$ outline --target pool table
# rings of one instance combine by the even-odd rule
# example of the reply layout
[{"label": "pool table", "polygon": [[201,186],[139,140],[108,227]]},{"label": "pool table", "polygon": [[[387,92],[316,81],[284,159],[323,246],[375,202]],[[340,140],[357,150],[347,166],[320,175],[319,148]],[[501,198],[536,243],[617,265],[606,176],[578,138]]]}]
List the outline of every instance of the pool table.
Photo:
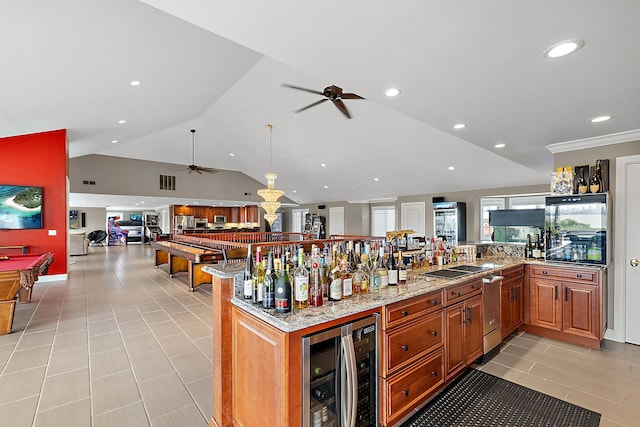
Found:
[{"label": "pool table", "polygon": [[8,334],[11,330],[16,299],[16,293],[20,302],[28,302],[31,297],[31,289],[34,283],[38,280],[38,276],[47,272],[49,266],[53,261],[53,253],[49,252],[40,254],[30,254],[1,256],[0,263],[0,335]]}]

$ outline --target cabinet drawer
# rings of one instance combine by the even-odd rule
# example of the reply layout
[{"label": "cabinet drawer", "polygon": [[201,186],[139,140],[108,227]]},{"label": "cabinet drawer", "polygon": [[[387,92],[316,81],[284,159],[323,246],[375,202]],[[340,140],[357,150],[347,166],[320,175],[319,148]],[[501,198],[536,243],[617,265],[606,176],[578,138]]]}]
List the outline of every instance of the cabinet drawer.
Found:
[{"label": "cabinet drawer", "polygon": [[418,405],[427,399],[440,385],[444,383],[443,372],[443,350],[438,350],[414,365],[413,367],[402,372],[387,380],[383,380],[383,386],[385,395],[387,421],[386,426],[391,424],[411,411]]},{"label": "cabinet drawer", "polygon": [[552,268],[541,266],[531,266],[531,274],[535,276],[546,277],[551,277],[555,278],[577,280],[591,282],[597,284],[598,273],[596,271],[588,270],[563,269],[557,268]]},{"label": "cabinet drawer", "polygon": [[524,276],[523,266],[517,266],[519,267],[515,267],[507,269],[502,271],[503,281],[506,281],[512,279],[516,279]]},{"label": "cabinet drawer", "polygon": [[386,366],[383,375],[397,370],[439,346],[443,345],[443,312],[441,312],[431,314],[419,319],[404,327],[400,327],[386,334]]},{"label": "cabinet drawer", "polygon": [[399,325],[404,324],[408,321],[415,319],[425,314],[440,310],[443,306],[442,290],[439,290],[404,301],[391,304],[385,307],[384,311],[385,315],[384,320],[383,329],[386,330]]},{"label": "cabinet drawer", "polygon": [[449,306],[466,299],[470,297],[481,293],[482,289],[482,283],[481,279],[477,279],[472,281],[467,282],[457,285],[446,287],[444,290],[444,302],[445,306]]}]

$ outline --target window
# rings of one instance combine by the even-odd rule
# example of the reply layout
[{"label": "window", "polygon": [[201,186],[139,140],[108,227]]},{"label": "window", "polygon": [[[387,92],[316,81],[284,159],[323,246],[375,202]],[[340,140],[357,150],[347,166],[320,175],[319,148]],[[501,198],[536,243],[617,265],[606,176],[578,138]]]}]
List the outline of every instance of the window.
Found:
[{"label": "window", "polygon": [[480,221],[481,225],[480,230],[481,234],[480,239],[481,242],[491,242],[493,234],[493,228],[489,224],[489,211],[494,210],[505,209],[505,199],[501,197],[502,198],[490,198],[480,198],[480,212],[481,216]]},{"label": "window", "polygon": [[395,224],[395,206],[380,206],[371,208],[371,236],[385,236],[387,231],[393,231],[396,229]]},{"label": "window", "polygon": [[545,195],[524,195],[520,196],[515,195],[511,196],[489,197],[484,197],[480,199],[480,225],[480,238],[481,242],[489,242],[493,241],[500,242],[526,242],[526,234],[535,234],[539,230],[529,227],[493,227],[489,226],[489,212],[492,210],[505,209],[544,209],[545,205]]},{"label": "window", "polygon": [[304,231],[305,221],[305,215],[310,211],[307,209],[293,209],[292,211],[291,232],[296,232],[301,233]]}]

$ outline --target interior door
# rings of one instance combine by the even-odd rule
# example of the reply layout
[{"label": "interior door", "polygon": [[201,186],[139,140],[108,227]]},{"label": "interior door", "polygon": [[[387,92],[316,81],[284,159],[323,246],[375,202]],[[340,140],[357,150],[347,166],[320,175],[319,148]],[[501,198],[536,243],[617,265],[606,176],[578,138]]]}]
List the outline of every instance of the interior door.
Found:
[{"label": "interior door", "polygon": [[329,236],[336,235],[345,235],[344,222],[344,207],[330,207],[329,210]]},{"label": "interior door", "polygon": [[401,229],[405,230],[410,229],[414,231],[414,235],[425,236],[425,202],[413,202],[409,203],[401,203]]},{"label": "interior door", "polygon": [[638,158],[636,162],[626,163],[625,185],[626,191],[617,191],[618,197],[624,197],[626,209],[625,215],[626,241],[624,253],[616,254],[619,262],[615,265],[624,268],[624,278],[626,290],[626,334],[625,341],[631,343],[640,345],[640,311],[637,304],[640,300],[640,265],[636,265],[640,259],[640,185],[640,156],[633,156]]}]

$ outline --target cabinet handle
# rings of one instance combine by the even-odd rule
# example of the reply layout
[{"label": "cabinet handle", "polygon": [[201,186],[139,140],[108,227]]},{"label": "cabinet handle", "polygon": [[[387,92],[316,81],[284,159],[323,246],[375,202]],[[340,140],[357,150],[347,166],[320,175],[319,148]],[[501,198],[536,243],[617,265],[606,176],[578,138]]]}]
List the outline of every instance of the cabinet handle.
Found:
[{"label": "cabinet handle", "polygon": [[582,278],[582,275],[580,274],[576,274],[576,278]]},{"label": "cabinet handle", "polygon": [[557,301],[558,297],[558,287],[556,284],[555,289],[555,298]]},{"label": "cabinet handle", "polygon": [[432,376],[436,377],[438,376],[438,372],[436,371],[432,371],[431,374]]},{"label": "cabinet handle", "polygon": [[569,288],[565,287],[565,301],[566,301],[570,300],[568,298],[568,289]]},{"label": "cabinet handle", "polygon": [[435,307],[435,305],[439,305],[440,303],[440,302],[436,300],[432,300],[431,302]]},{"label": "cabinet handle", "polygon": [[403,388],[402,393],[404,397],[408,397],[409,394],[409,390],[405,389],[404,390]]},{"label": "cabinet handle", "polygon": [[545,269],[542,273],[543,275],[547,275],[548,274],[546,270]]},{"label": "cabinet handle", "polygon": [[472,285],[472,289],[475,290],[479,290],[480,288],[480,287],[476,285]]},{"label": "cabinet handle", "polygon": [[452,295],[457,296],[455,297],[460,297],[461,295],[461,293],[460,292],[456,292],[452,291]]},{"label": "cabinet handle", "polygon": [[409,348],[408,345],[402,345],[401,347],[405,352],[408,351]]},{"label": "cabinet handle", "polygon": [[435,336],[433,337],[437,336],[437,330],[436,332],[435,330],[431,332],[431,335]]},{"label": "cabinet handle", "polygon": [[403,310],[401,313],[402,315],[406,317],[409,313],[407,310]]}]

